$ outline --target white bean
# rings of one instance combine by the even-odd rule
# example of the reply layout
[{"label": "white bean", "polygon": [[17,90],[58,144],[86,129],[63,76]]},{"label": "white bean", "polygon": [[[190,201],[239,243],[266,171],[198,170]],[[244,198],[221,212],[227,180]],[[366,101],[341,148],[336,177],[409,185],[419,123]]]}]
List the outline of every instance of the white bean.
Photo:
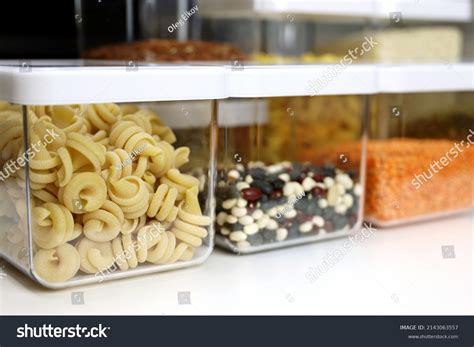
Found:
[{"label": "white bean", "polygon": [[226,222],[230,224],[234,224],[237,223],[238,220],[237,217],[236,217],[232,215],[228,215],[226,218]]},{"label": "white bean", "polygon": [[275,220],[271,219],[270,219],[267,224],[266,228],[270,230],[276,230],[278,228],[278,224]]},{"label": "white bean", "polygon": [[285,182],[289,182],[290,180],[290,175],[287,173],[283,173],[279,175],[278,178]]},{"label": "white bean", "polygon": [[222,206],[223,208],[228,210],[232,208],[236,205],[237,201],[237,199],[227,199],[229,200],[225,200],[222,204]]},{"label": "white bean", "polygon": [[242,225],[246,225],[250,224],[254,222],[254,220],[251,216],[247,215],[239,218],[239,223]]},{"label": "white bean", "polygon": [[328,202],[325,198],[321,198],[318,202],[318,206],[323,209],[328,207]]},{"label": "white bean", "polygon": [[233,241],[237,242],[239,241],[243,241],[247,239],[247,234],[246,234],[242,231],[234,231],[230,233],[229,238]]},{"label": "white bean", "polygon": [[276,231],[276,240],[278,241],[282,241],[286,239],[288,235],[288,230],[284,228],[278,228]]},{"label": "white bean", "polygon": [[264,214],[262,210],[258,209],[257,209],[252,213],[252,217],[256,220],[258,220],[262,218]]},{"label": "white bean", "polygon": [[314,216],[312,219],[312,223],[318,227],[320,228],[323,227],[325,223],[324,219],[320,216]]},{"label": "white bean", "polygon": [[251,186],[247,183],[242,181],[236,184],[236,188],[240,191],[244,189],[248,188]]},{"label": "white bean", "polygon": [[303,233],[305,233],[310,232],[313,228],[312,222],[308,222],[310,221],[302,223],[299,227],[299,231]]},{"label": "white bean", "polygon": [[247,200],[240,198],[237,201],[237,206],[240,207],[246,207],[247,205]]},{"label": "white bean", "polygon": [[323,183],[325,184],[326,188],[329,188],[333,186],[335,182],[335,180],[331,177],[328,176],[323,179]]},{"label": "white bean", "polygon": [[223,211],[219,212],[216,218],[217,223],[219,226],[223,226],[225,222],[227,215],[227,213]]},{"label": "white bean", "polygon": [[248,225],[245,225],[243,229],[246,234],[248,235],[252,235],[258,232],[259,230],[258,224],[252,223]]},{"label": "white bean", "polygon": [[232,215],[236,217],[242,217],[246,215],[247,213],[247,209],[243,207],[233,207],[231,211]]}]

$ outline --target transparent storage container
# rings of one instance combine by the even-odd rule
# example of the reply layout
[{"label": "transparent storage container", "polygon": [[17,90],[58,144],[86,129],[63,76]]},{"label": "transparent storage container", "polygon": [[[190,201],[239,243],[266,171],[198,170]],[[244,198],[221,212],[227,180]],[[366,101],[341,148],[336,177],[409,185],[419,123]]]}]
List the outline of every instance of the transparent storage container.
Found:
[{"label": "transparent storage container", "polygon": [[220,68],[199,66],[79,66],[74,62],[30,63],[19,66],[0,66],[0,119],[4,133],[0,142],[1,162],[0,255],[46,288],[60,288],[181,268],[199,264],[206,260],[213,247],[214,230],[212,222],[214,211],[214,167],[216,143],[215,128],[215,100],[223,97],[223,74]]},{"label": "transparent storage container", "polygon": [[[472,6],[472,0],[460,0],[448,1],[444,0],[426,1],[414,1],[396,0],[394,1],[375,1],[375,13],[372,20],[371,34],[375,37],[378,44],[369,56],[371,61],[385,63],[454,63],[473,59],[472,46],[473,37]],[[360,38],[361,33],[355,33],[345,38],[340,42],[334,42],[330,44],[336,51],[351,41],[357,42]]]},{"label": "transparent storage container", "polygon": [[370,37],[360,37],[358,42],[344,47],[341,52],[327,48],[330,44],[346,37],[352,33],[368,31],[374,11],[373,1],[360,0],[325,1],[303,0],[292,1],[264,0],[238,1],[198,0],[202,21],[201,35],[203,40],[225,42],[235,45],[247,55],[247,59],[268,64],[323,63],[340,62],[346,64],[363,61],[372,48]]},{"label": "transparent storage container", "polygon": [[234,46],[226,43],[210,42],[202,39],[201,31],[202,26],[199,5],[195,0],[182,0],[178,1],[164,0],[104,0],[97,2],[85,0],[75,0],[76,22],[80,55],[85,59],[112,60],[139,62],[223,61],[228,62],[234,60],[240,61],[244,59],[243,51]]},{"label": "transparent storage container", "polygon": [[[364,160],[368,95],[375,91],[374,69],[366,66],[350,67],[316,94],[311,93],[311,80],[321,75],[333,66],[251,66],[237,70],[233,67],[228,69],[229,99],[220,101],[218,109],[219,143],[217,169],[216,204],[216,244],[235,253],[244,254],[349,235],[360,228],[362,221],[362,208],[365,165]],[[354,158],[339,149],[348,143],[357,148]]]},{"label": "transparent storage container", "polygon": [[367,174],[365,208],[365,218],[381,226],[389,226],[446,216],[473,210],[474,204],[474,83],[472,77],[474,65],[470,64],[434,65],[409,65],[387,66],[379,68],[379,94],[373,97],[371,104],[370,121],[370,137],[367,149]]}]

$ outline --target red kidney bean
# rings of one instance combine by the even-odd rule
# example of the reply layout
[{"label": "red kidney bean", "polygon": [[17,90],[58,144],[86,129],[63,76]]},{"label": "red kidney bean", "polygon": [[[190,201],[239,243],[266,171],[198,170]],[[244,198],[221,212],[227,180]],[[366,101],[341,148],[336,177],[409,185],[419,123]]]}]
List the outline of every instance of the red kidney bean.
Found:
[{"label": "red kidney bean", "polygon": [[248,201],[253,202],[259,200],[262,194],[259,188],[251,187],[250,188],[246,188],[241,191],[241,194],[244,199]]}]

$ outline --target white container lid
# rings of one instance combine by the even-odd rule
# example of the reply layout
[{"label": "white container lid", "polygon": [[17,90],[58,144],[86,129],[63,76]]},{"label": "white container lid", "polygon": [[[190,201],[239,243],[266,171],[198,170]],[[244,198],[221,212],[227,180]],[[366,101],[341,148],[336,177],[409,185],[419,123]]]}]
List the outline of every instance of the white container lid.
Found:
[{"label": "white container lid", "polygon": [[390,12],[401,12],[403,20],[424,20],[448,22],[468,22],[471,18],[471,5],[470,0],[246,0],[242,1],[228,0],[198,0],[199,13],[204,16],[223,18],[261,17],[265,18],[278,16],[291,21],[294,15],[318,18],[346,18],[385,19],[390,20]]},{"label": "white container lid", "polygon": [[329,65],[252,65],[228,66],[226,70],[227,74],[228,92],[228,97],[263,97],[296,96],[337,95],[362,94],[371,94],[376,93],[376,70],[374,65],[345,65],[333,64]]},{"label": "white container lid", "polygon": [[98,103],[113,102],[138,102],[155,101],[220,99],[226,97],[225,88],[225,75],[220,66],[182,65],[142,65],[131,62],[121,64],[116,62],[114,66],[98,63],[94,66],[80,66],[85,62],[77,61],[54,61],[48,62],[36,61],[20,63],[15,66],[6,66],[10,62],[0,62],[0,100],[26,105]]},{"label": "white container lid", "polygon": [[446,63],[444,64],[429,64],[397,65],[379,65],[377,68],[377,88],[380,93],[404,93],[427,92],[445,92],[468,91],[474,91],[474,63]]},{"label": "white container lid", "polygon": [[[134,67],[118,66],[67,66],[63,60],[54,67],[40,66],[35,64],[23,66],[4,66],[0,61],[0,100],[27,105],[74,104],[83,103],[174,101],[203,100],[234,98],[257,98],[287,96],[350,95],[365,95],[379,93],[474,91],[474,63],[469,63],[382,65],[357,64],[347,65],[336,64],[324,65],[255,65],[249,64],[204,66],[194,65],[151,65]],[[187,113],[179,108],[178,113]],[[247,108],[252,106],[238,104]]]}]

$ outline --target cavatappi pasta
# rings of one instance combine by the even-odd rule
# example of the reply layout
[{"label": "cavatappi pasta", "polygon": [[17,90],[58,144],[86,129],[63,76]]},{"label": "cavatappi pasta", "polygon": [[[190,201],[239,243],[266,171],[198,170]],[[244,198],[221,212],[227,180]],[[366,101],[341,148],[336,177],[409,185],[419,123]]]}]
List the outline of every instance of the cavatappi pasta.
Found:
[{"label": "cavatappi pasta", "polygon": [[[61,282],[69,280],[81,272],[101,277],[116,270],[121,271],[132,269],[143,263],[163,264],[189,260],[193,257],[194,248],[201,246],[208,233],[206,228],[210,223],[210,218],[202,214],[198,199],[200,180],[179,170],[189,161],[190,151],[188,147],[175,148],[176,136],[170,128],[164,125],[153,111],[139,108],[133,105],[103,104],[46,106],[28,106],[27,111],[30,150],[23,150],[22,108],[2,102],[0,106],[0,123],[5,130],[0,140],[0,164],[4,167],[9,161],[28,160],[28,179],[31,196],[30,202],[33,243],[33,267],[36,274],[46,282]],[[17,253],[25,249],[27,208],[25,198],[26,177],[25,164],[4,178],[0,187],[12,204],[0,202],[0,216],[14,221],[0,240],[11,244],[12,252]]]}]

